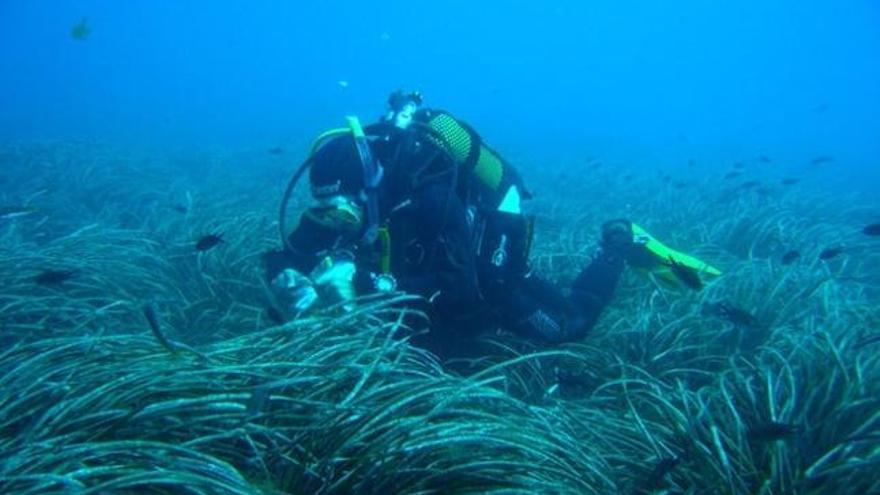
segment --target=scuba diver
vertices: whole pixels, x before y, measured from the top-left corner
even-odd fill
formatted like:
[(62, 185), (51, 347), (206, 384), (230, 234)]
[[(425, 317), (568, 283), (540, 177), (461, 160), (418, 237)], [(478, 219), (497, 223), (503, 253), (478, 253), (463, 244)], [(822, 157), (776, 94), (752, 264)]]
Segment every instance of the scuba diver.
[[(287, 185), (279, 220), (283, 249), (265, 254), (266, 273), (278, 303), (291, 318), (333, 303), (351, 309), (356, 295), (400, 291), (421, 296), (422, 310), (431, 317), (430, 330), (418, 343), (442, 355), (464, 336), (486, 329), (502, 328), (536, 341), (553, 344), (580, 340), (588, 333), (610, 301), (627, 262), (660, 273), (660, 278), (672, 282), (685, 271), (716, 275), (714, 268), (670, 249), (627, 220), (612, 220), (602, 225), (600, 245), (591, 262), (576, 277), (568, 294), (531, 271), (528, 261), (532, 235), (532, 220), (522, 212), (522, 202), (533, 196), (516, 170), (485, 142), (475, 130), (445, 111), (424, 108), (421, 94), (397, 91), (388, 98), (389, 112), (376, 123), (362, 128), (357, 118), (348, 117), (348, 128), (329, 131), (317, 139), (312, 153)], [(287, 236), (284, 215), (295, 184), (307, 170), (313, 204), (301, 214), (298, 226)]]

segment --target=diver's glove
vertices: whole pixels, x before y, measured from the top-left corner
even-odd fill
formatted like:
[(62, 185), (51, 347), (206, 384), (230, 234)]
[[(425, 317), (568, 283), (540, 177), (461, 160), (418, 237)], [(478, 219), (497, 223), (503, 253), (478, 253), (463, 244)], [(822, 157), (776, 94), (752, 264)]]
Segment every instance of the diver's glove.
[(282, 271), (272, 280), (271, 285), (273, 290), (281, 305), (295, 316), (298, 316), (312, 307), (319, 300), (319, 295), (312, 282), (308, 277), (293, 269), (288, 268)]
[(313, 271), (311, 276), (322, 300), (328, 303), (344, 303), (343, 308), (347, 310), (353, 309), (353, 303), (356, 293), (354, 286), (354, 279), (356, 268), (354, 262), (348, 259), (335, 259), (327, 256)]
[(601, 247), (601, 255), (611, 261), (618, 262), (622, 262), (630, 258), (635, 248), (635, 244), (632, 229), (632, 225), (630, 221), (623, 219), (616, 219), (604, 223), (602, 227), (600, 247)]

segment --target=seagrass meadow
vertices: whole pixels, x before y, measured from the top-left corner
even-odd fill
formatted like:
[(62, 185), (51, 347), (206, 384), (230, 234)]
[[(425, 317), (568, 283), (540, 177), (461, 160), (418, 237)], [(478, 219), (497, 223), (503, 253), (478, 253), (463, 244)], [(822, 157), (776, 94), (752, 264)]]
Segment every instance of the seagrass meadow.
[[(404, 307), (405, 293), (364, 299), (353, 313), (333, 308), (279, 325), (266, 311), (271, 297), (262, 276), (260, 253), (277, 246), (277, 201), (299, 154), (218, 150), (135, 152), (97, 142), (5, 142), (0, 149), (0, 203), (36, 209), (0, 221), (0, 493), (317, 494), (545, 493), (550, 494), (866, 494), (880, 491), (880, 241), (860, 232), (878, 211), (877, 199), (825, 194), (817, 181), (781, 182), (785, 177), (763, 177), (760, 187), (742, 186), (747, 179), (723, 180), (725, 164), (685, 165), (666, 174), (630, 174), (612, 164), (588, 168), (576, 159), (539, 168), (520, 165), (536, 197), (526, 206), (536, 217), (533, 269), (566, 286), (594, 252), (600, 224), (610, 218), (628, 216), (671, 245), (711, 262), (725, 273), (700, 291), (671, 292), (628, 270), (612, 305), (584, 341), (555, 347), (537, 346), (491, 327), (468, 347), (475, 352), (443, 362), (408, 341), (426, 329), (424, 317)], [(706, 310), (721, 302), (746, 310), (754, 319), (746, 323)], [(168, 343), (159, 341), (144, 317), (144, 306), (153, 308)], [(195, 251), (195, 241), (211, 233), (225, 241), (211, 250)], [(780, 261), (791, 249), (799, 251), (799, 259)], [(840, 247), (838, 256), (819, 256), (824, 250)], [(51, 269), (63, 281), (44, 278)]]

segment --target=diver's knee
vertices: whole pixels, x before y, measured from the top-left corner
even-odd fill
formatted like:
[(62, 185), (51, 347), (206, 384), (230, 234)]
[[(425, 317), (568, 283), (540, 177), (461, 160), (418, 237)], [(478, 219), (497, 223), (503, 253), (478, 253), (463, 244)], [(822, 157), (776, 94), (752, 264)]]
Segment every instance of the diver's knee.
[(588, 319), (579, 316), (564, 318), (556, 316), (542, 309), (538, 309), (530, 314), (520, 321), (515, 330), (520, 334), (528, 338), (555, 345), (582, 340), (589, 332), (593, 325)]

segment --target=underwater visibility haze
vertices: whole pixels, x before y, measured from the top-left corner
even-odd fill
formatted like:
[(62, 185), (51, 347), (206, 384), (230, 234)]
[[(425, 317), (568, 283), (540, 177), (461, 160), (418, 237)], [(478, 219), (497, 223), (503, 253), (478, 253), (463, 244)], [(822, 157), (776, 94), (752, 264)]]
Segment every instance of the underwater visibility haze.
[[(880, 169), (880, 2), (869, 0), (794, 2), (672, 0), (376, 2), (0, 0), (0, 493), (330, 493), (864, 494), (880, 492)], [(513, 323), (519, 283), (482, 284), (494, 269), (479, 272), (481, 310), (444, 311), (431, 292), (413, 288), (396, 269), (397, 241), (391, 216), (373, 225), (373, 206), (384, 215), (387, 201), (366, 188), (351, 197), (312, 198), (320, 156), (333, 156), (332, 140), (313, 141), (330, 128), (356, 143), (357, 180), (370, 180), (371, 162), (382, 166), (386, 184), (396, 175), (380, 144), (359, 140), (354, 115), (373, 137), (395, 90), (406, 102), (436, 111), (418, 114), (410, 131), (454, 166), (454, 198), (442, 202), (445, 215), (460, 201), (467, 249), (499, 268), (520, 245), (524, 280), (544, 280), (569, 316), (556, 321), (539, 311)], [(358, 250), (379, 246), (383, 278), (371, 272), (374, 292), (335, 290), (360, 257), (285, 279), (300, 298), (293, 307), (283, 302), (268, 253), (295, 253), (293, 228), (332, 220), (387, 229), (357, 238)], [(593, 317), (576, 338), (537, 338), (514, 328), (525, 320), (547, 332), (574, 323), (579, 292), (595, 291)], [(482, 257), (495, 216), (523, 220), (516, 236), (506, 230), (496, 251)], [(421, 339), (438, 332), (439, 321), (458, 351), (442, 353)], [(583, 282), (603, 260), (616, 267), (599, 290)], [(472, 182), (501, 193), (484, 219), (486, 198), (460, 185)], [(278, 209), (293, 174), (312, 155), (308, 171)], [(401, 106), (386, 125), (395, 139)]]

